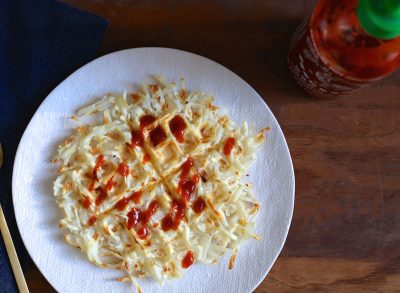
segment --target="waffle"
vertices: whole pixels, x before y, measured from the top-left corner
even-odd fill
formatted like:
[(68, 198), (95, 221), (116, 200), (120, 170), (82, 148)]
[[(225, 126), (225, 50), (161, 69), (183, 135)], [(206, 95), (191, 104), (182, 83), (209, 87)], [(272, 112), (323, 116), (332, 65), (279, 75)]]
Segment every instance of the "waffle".
[[(213, 104), (214, 97), (204, 92), (188, 92), (182, 78), (178, 87), (175, 83), (167, 83), (162, 77), (155, 77), (155, 83), (143, 85), (137, 93), (107, 94), (101, 100), (78, 111), (72, 118), (80, 124), (73, 136), (68, 138), (60, 147), (55, 160), (61, 163), (54, 185), (54, 195), (65, 216), (60, 222), (60, 227), (66, 231), (65, 240), (70, 244), (80, 248), (90, 261), (101, 267), (123, 270), (128, 274), (118, 280), (131, 281), (141, 291), (137, 278), (151, 277), (161, 284), (170, 279), (182, 277), (183, 271), (195, 263), (214, 264), (229, 250), (232, 254), (228, 267), (232, 269), (239, 246), (245, 240), (258, 237), (253, 232), (255, 215), (260, 207), (253, 193), (251, 184), (242, 182), (242, 177), (255, 158), (255, 152), (264, 140), (265, 128), (253, 135), (247, 124), (238, 127)], [(92, 115), (100, 117), (100, 122), (89, 125), (80, 120)]]

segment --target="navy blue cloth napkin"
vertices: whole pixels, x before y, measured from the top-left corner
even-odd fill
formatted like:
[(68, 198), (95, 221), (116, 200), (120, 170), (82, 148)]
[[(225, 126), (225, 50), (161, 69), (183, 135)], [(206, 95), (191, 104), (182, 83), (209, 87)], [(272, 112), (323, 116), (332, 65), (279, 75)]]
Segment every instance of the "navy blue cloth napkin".
[[(98, 46), (106, 29), (107, 23), (104, 19), (86, 12), (81, 11), (59, 2), (48, 0), (0, 0), (0, 141), (3, 147), (4, 157), (4, 163), (0, 171), (0, 202), (6, 214), (7, 221), (23, 267), (30, 263), (22, 243), (16, 225), (12, 204), (11, 187), (12, 167), (17, 146), (24, 130), (38, 106), (53, 88), (75, 70), (94, 58)], [(0, 292), (17, 292), (16, 286), (3, 241), (0, 239)]]

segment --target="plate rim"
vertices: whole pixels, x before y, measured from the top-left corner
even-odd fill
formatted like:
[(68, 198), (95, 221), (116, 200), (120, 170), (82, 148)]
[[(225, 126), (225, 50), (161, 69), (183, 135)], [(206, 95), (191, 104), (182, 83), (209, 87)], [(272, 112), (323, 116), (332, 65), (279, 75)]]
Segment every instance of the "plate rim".
[(196, 53), (191, 52), (174, 48), (162, 47), (137, 47), (133, 48), (129, 48), (112, 52), (91, 60), (74, 71), (67, 76), (54, 87), (47, 95), (40, 104), (30, 119), (19, 141), (14, 159), (12, 175), (12, 198), (14, 214), (18, 230), (24, 246), (28, 253), (30, 258), (49, 284), (57, 291), (56, 287), (42, 271), (42, 270), (33, 257), (30, 250), (26, 244), (20, 228), (21, 226), (19, 217), (17, 217), (16, 208), (16, 200), (14, 196), (16, 192), (15, 187), (17, 183), (15, 168), (22, 151), (21, 150), (22, 143), (26, 138), (26, 134), (36, 113), (41, 109), (48, 98), (69, 78), (73, 75), (89, 66), (93, 63), (109, 57), (112, 55), (117, 55), (128, 51), (156, 49), (163, 50), (174, 51), (180, 54), (187, 54), (196, 56), (206, 60), (206, 61), (214, 63), (244, 82), (256, 95), (259, 100), (261, 100), (266, 110), (270, 112), (272, 120), (274, 120), (277, 126), (277, 129), (282, 135), (285, 147), (285, 151), (289, 159), (290, 173), (290, 179), (292, 183), (292, 187), (290, 207), (289, 219), (286, 228), (284, 237), (276, 254), (271, 263), (266, 269), (263, 276), (253, 288), (251, 292), (255, 290), (265, 279), (279, 256), (286, 242), (293, 218), (295, 198), (295, 176), (293, 162), (287, 141), (282, 129), (277, 119), (265, 100), (246, 80), (227, 67), (209, 58)]

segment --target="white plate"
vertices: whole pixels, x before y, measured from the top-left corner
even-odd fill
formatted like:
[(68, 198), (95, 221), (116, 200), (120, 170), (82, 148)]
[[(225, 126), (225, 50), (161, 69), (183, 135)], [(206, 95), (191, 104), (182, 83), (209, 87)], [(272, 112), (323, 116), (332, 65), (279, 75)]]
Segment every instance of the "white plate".
[(273, 114), (259, 95), (243, 80), (231, 71), (208, 59), (197, 55), (173, 49), (157, 48), (139, 48), (116, 52), (99, 58), (76, 71), (51, 92), (41, 105), (30, 122), (21, 140), (14, 163), (13, 180), (13, 201), (19, 230), (28, 252), (40, 270), (55, 289), (61, 292), (132, 292), (131, 284), (114, 281), (123, 274), (117, 271), (101, 269), (90, 263), (82, 253), (63, 241), (63, 232), (57, 227), (62, 215), (53, 198), (52, 183), (56, 175), (56, 167), (49, 162), (56, 152), (58, 144), (68, 135), (72, 134), (72, 127), (77, 127), (68, 119), (79, 108), (97, 99), (105, 93), (132, 90), (138, 84), (151, 81), (151, 75), (158, 74), (164, 75), (168, 81), (177, 81), (181, 77), (185, 77), (188, 90), (202, 90), (216, 95), (216, 104), (225, 108), (231, 119), (239, 124), (246, 120), (258, 130), (269, 125), (271, 130), (267, 135), (267, 141), (259, 151), (255, 164), (251, 167), (249, 181), (254, 183), (255, 193), (262, 205), (260, 212), (256, 220), (256, 231), (263, 239), (259, 241), (250, 240), (241, 247), (233, 270), (228, 270), (229, 254), (225, 255), (216, 266), (196, 264), (189, 268), (182, 279), (168, 282), (162, 287), (150, 279), (139, 280), (144, 292), (184, 292), (188, 290), (195, 292), (250, 292), (264, 279), (281, 250), (287, 235), (292, 216), (294, 200), (294, 172), (288, 148), (283, 134)]

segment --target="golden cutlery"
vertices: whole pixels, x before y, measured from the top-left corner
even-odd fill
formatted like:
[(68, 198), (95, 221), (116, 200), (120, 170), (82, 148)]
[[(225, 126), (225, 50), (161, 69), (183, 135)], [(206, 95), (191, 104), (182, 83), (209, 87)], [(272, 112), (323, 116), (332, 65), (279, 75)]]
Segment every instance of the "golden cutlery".
[[(9, 230), (7, 224), (2, 208), (0, 203), (0, 230), (2, 235), (12, 268), (16, 281), (19, 291), (23, 293), (27, 293), (29, 292), (20, 264)], [(0, 167), (2, 166), (3, 160), (3, 155), (2, 148), (0, 142)]]

